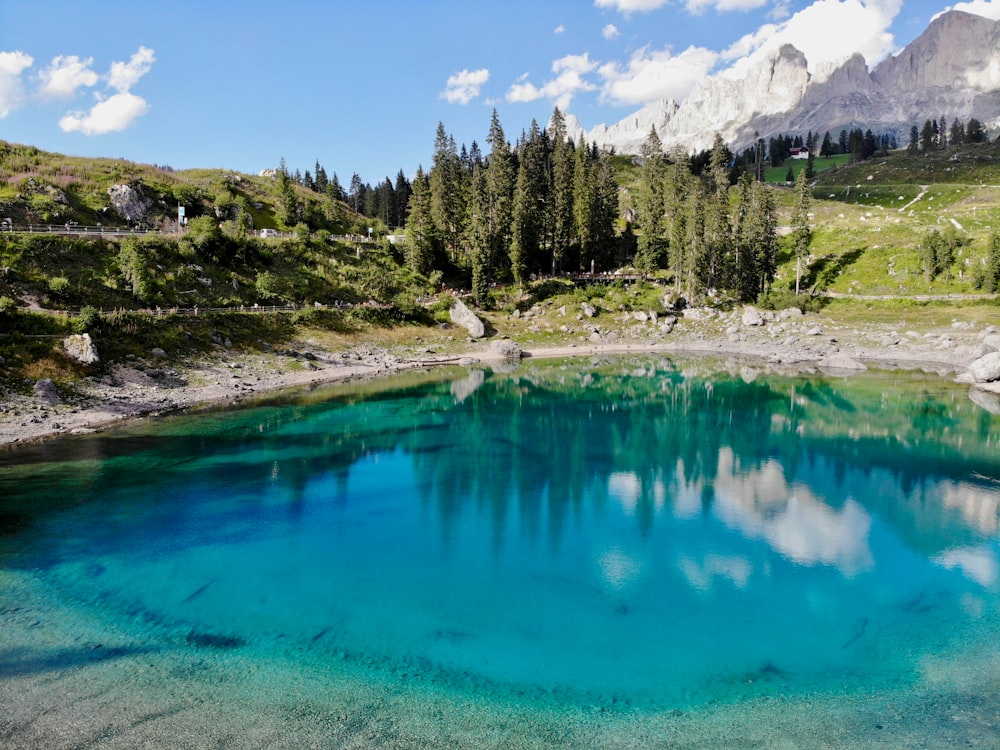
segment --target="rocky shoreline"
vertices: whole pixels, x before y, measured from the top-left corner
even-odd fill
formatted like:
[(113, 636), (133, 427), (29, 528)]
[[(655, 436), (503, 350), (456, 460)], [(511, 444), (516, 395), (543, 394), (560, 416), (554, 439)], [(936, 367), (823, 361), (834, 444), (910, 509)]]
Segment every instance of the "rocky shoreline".
[(984, 408), (1000, 414), (1000, 381), (975, 383), (968, 366), (1000, 349), (996, 325), (981, 328), (956, 320), (947, 331), (899, 332), (877, 322), (859, 328), (795, 310), (769, 313), (749, 308), (727, 314), (708, 309), (692, 310), (668, 326), (645, 314), (626, 313), (600, 327), (579, 316), (582, 326), (561, 326), (555, 336), (537, 344), (532, 338), (541, 328), (526, 322), (489, 340), (469, 338), (456, 354), (443, 355), (417, 341), (401, 353), (362, 343), (340, 351), (312, 345), (303, 350), (250, 353), (223, 352), (197, 360), (169, 361), (156, 349), (148, 357), (114, 365), (101, 376), (89, 376), (77, 382), (69, 393), (44, 380), (34, 384), (34, 395), (6, 394), (0, 402), (0, 446), (35, 441), (59, 435), (87, 433), (127, 419), (160, 415), (212, 404), (229, 404), (289, 388), (382, 376), (410, 369), (516, 358), (651, 352), (725, 355), (757, 360), (762, 366), (816, 370), (839, 376), (873, 367), (920, 369), (972, 385), (970, 396)]

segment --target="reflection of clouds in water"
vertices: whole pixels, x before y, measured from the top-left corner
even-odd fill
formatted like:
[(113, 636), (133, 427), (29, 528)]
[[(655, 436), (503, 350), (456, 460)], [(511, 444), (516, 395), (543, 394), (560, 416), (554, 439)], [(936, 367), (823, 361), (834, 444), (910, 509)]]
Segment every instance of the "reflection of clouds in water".
[[(607, 489), (609, 496), (615, 499), (626, 514), (631, 515), (633, 514), (643, 493), (643, 482), (634, 472), (614, 472), (609, 475), (607, 482)], [(662, 510), (666, 503), (667, 495), (667, 489), (662, 480), (656, 479), (651, 489), (656, 510)]]
[(605, 552), (598, 558), (597, 562), (602, 578), (612, 589), (621, 590), (626, 588), (638, 579), (642, 571), (642, 563), (638, 560), (618, 548), (614, 547)]
[[(830, 507), (803, 485), (789, 486), (782, 465), (777, 460), (769, 460), (750, 470), (742, 470), (730, 447), (720, 449), (718, 473), (714, 484), (713, 515), (748, 538), (764, 539), (775, 550), (798, 563), (808, 565), (821, 564), (834, 566), (847, 576), (871, 568), (873, 560), (868, 544), (871, 517), (855, 500), (848, 499), (839, 511)], [(676, 511), (680, 517), (690, 517), (702, 510), (700, 486), (688, 487), (680, 493)]]
[(713, 587), (716, 579), (723, 579), (728, 581), (737, 588), (742, 589), (747, 585), (752, 571), (752, 565), (744, 557), (709, 554), (701, 563), (688, 556), (683, 556), (677, 561), (681, 571), (685, 578), (692, 587), (701, 591), (710, 591)]
[(981, 547), (965, 547), (952, 549), (942, 553), (933, 558), (934, 562), (950, 570), (958, 570), (968, 578), (988, 589), (996, 589), (1000, 573), (1000, 566), (994, 548)]
[(976, 487), (967, 483), (940, 482), (938, 493), (944, 506), (958, 510), (970, 527), (986, 534), (995, 534), (998, 529), (998, 519), (1000, 519), (1000, 495), (997, 491)]
[(608, 478), (608, 492), (610, 496), (616, 499), (626, 513), (630, 514), (634, 512), (640, 496), (641, 488), (640, 479), (632, 472), (613, 472)]

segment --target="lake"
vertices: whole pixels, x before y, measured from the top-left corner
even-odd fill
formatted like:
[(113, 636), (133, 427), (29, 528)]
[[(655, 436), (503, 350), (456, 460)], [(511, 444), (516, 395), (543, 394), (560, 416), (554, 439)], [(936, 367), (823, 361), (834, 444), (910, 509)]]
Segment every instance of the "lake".
[(531, 361), (513, 367), (437, 370), (282, 395), (233, 410), (208, 410), (0, 451), (0, 745), (7, 747), (262, 747), (759, 747), (997, 746), (1000, 729), (1000, 407), (963, 387), (917, 371), (873, 371), (848, 377), (776, 372), (750, 361), (648, 355)]

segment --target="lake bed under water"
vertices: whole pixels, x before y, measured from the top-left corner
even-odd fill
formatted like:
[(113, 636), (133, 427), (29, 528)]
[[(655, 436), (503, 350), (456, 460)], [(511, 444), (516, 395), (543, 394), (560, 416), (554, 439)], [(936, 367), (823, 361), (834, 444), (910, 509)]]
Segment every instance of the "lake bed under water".
[(157, 747), (169, 742), (194, 747), (788, 747), (997, 746), (1000, 727), (1000, 415), (970, 399), (966, 388), (911, 371), (868, 372), (847, 378), (767, 373), (753, 363), (646, 355), (529, 362), (509, 370), (457, 369), (291, 394), (234, 411), (209, 411), (131, 425), (92, 436), (54, 440), (0, 452), (0, 745), (7, 747)]

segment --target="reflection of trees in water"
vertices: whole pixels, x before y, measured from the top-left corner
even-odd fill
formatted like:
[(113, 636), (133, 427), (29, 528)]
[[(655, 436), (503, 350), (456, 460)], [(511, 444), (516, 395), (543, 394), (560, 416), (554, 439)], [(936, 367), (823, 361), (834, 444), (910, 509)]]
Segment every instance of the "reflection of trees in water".
[[(551, 545), (558, 545), (565, 528), (586, 501), (600, 506), (613, 500), (610, 477), (628, 476), (630, 507), (643, 534), (650, 532), (661, 507), (673, 505), (678, 488), (701, 493), (702, 513), (711, 513), (718, 489), (720, 462), (727, 456), (722, 482), (729, 492), (733, 483), (730, 474), (752, 475), (777, 461), (784, 484), (778, 508), (785, 508), (797, 483), (810, 486), (811, 497), (837, 511), (849, 498), (898, 529), (909, 544), (925, 552), (982, 538), (987, 530), (967, 524), (971, 511), (954, 507), (956, 481), (976, 484), (975, 475), (995, 476), (1000, 465), (980, 443), (997, 440), (1000, 429), (995, 419), (984, 427), (981, 410), (948, 392), (898, 392), (878, 381), (778, 378), (745, 379), (725, 372), (709, 378), (687, 377), (670, 367), (622, 368), (570, 369), (553, 373), (527, 372), (487, 378), (482, 386), (447, 412), (449, 437), (460, 449), (432, 451), (409, 445), (424, 496), (435, 503), (446, 540), (462, 512), (487, 513), (492, 520), (496, 547), (503, 543), (513, 501), (525, 536), (536, 540), (547, 531)], [(940, 436), (963, 431), (962, 450)], [(974, 502), (989, 504), (990, 489), (983, 488)], [(757, 513), (776, 512), (773, 499)]]
[[(913, 548), (932, 553), (947, 543), (972, 543), (995, 530), (996, 487), (990, 480), (1000, 475), (1000, 417), (974, 404), (963, 392), (908, 373), (840, 379), (771, 376), (733, 365), (728, 370), (693, 362), (635, 358), (562, 364), (534, 363), (505, 374), (463, 374), (459, 386), (441, 380), (316, 403), (270, 406), (230, 413), (202, 415), (85, 440), (22, 450), (23, 464), (4, 469), (4, 483), (14, 491), (0, 501), (0, 511), (28, 518), (86, 502), (98, 513), (117, 514), (114, 504), (127, 495), (135, 523), (154, 518), (165, 534), (184, 527), (185, 505), (198, 503), (202, 492), (245, 491), (244, 507), (219, 506), (218, 526), (264, 502), (276, 502), (258, 489), (269, 485), (287, 492), (287, 515), (301, 517), (308, 502), (347, 503), (351, 472), (367, 456), (402, 452), (411, 457), (422, 502), (434, 509), (446, 540), (463, 514), (472, 512), (490, 518), (495, 549), (503, 547), (513, 520), (520, 524), (516, 535), (557, 546), (574, 518), (612, 503), (627, 502), (641, 532), (648, 535), (660, 512), (671, 510), (680, 492), (698, 495), (699, 512), (709, 517), (722, 492), (732, 492), (732, 474), (783, 476), (785, 498), (771, 487), (767, 504), (752, 499), (757, 514), (778, 512), (799, 482), (809, 485), (820, 502), (839, 509), (848, 497), (894, 526)], [(171, 511), (164, 511), (164, 495), (145, 491), (150, 477), (165, 478)], [(315, 496), (319, 485), (333, 497)]]

